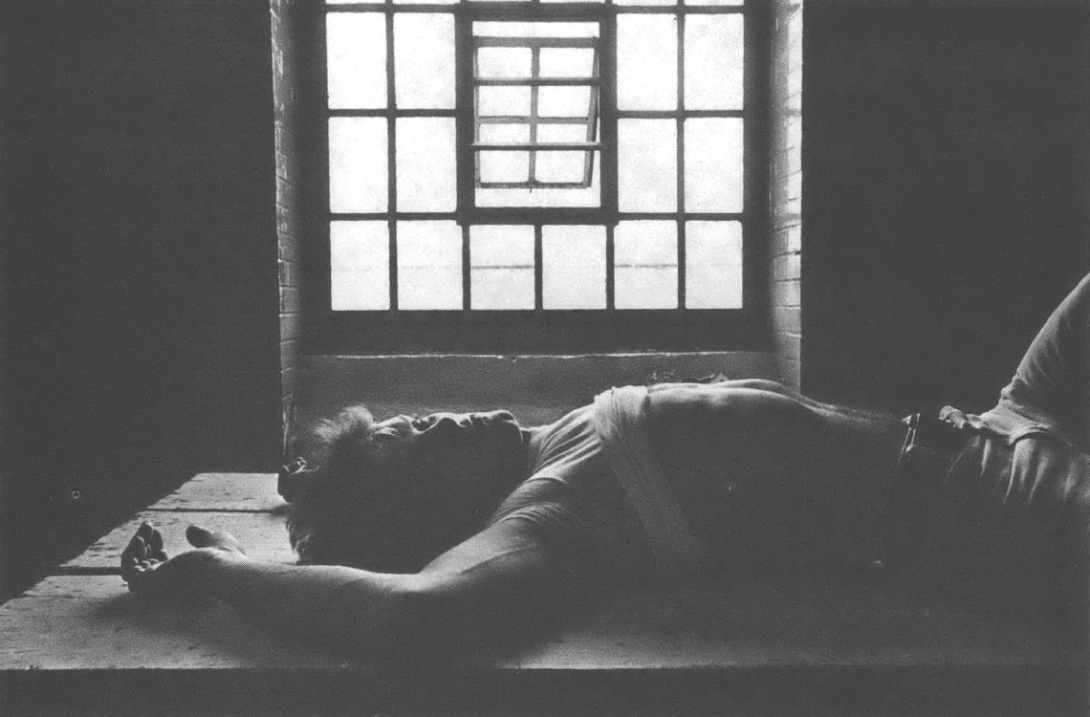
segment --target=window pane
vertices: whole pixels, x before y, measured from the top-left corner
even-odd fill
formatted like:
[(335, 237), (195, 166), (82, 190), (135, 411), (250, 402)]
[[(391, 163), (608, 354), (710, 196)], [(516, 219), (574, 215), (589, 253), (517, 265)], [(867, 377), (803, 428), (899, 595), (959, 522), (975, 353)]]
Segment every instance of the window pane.
[(619, 207), (621, 211), (675, 211), (677, 207), (677, 169), (676, 122), (672, 120), (642, 120), (620, 119), (618, 123), (618, 173)]
[(485, 86), (477, 88), (478, 98), (478, 114), (482, 116), (528, 116), (530, 112), (530, 87), (517, 87)]
[(615, 4), (624, 6), (625, 5), (654, 5), (658, 6), (667, 5), (676, 5), (678, 0), (614, 0)]
[(539, 88), (538, 107), (538, 116), (551, 117), (579, 117), (586, 118), (588, 114), (591, 92), (590, 87), (566, 86)]
[(741, 212), (743, 205), (743, 143), (742, 120), (734, 118), (718, 119), (689, 119), (685, 121), (685, 203), (687, 211), (712, 212)]
[(454, 18), (452, 14), (411, 13), (396, 15), (394, 20), (395, 84), (397, 107), (402, 108), (455, 108)]
[(539, 55), (539, 74), (543, 77), (590, 77), (594, 75), (593, 70), (595, 51), (591, 48), (541, 48)]
[(622, 110), (653, 109), (668, 110), (677, 109), (677, 21), (674, 15), (622, 15), (617, 17), (617, 106)]
[(387, 107), (385, 15), (377, 13), (342, 13), (327, 13), (327, 62), (328, 106), (335, 109), (383, 108)]
[(543, 309), (604, 309), (606, 305), (606, 279), (605, 228), (594, 226), (546, 226), (542, 228), (543, 258)]
[(615, 229), (615, 306), (619, 309), (672, 309), (678, 307), (677, 236), (677, 224), (672, 221), (621, 221)]
[(397, 145), (396, 162), (397, 184), (397, 208), (401, 211), (453, 211), (456, 206), (456, 175), (455, 120), (451, 118), (402, 118), (397, 120)]
[(411, 310), (440, 309), (457, 310), (462, 309), (462, 231), (454, 221), (410, 221), (397, 223), (399, 309)]
[(742, 261), (742, 225), (738, 222), (691, 221), (686, 223), (686, 308), (700, 309), (713, 308), (737, 309), (743, 306), (742, 292), (743, 286)]
[(513, 152), (479, 151), (480, 181), (487, 183), (510, 182), (525, 182), (529, 180), (529, 153), (524, 151)]
[(739, 6), (743, 5), (745, 0), (684, 0), (686, 5), (698, 5), (696, 6), (707, 5), (734, 6)]
[(585, 164), (587, 153), (582, 151), (548, 151), (546, 152), (537, 152), (536, 165), (536, 178), (540, 181), (545, 182), (582, 183), (584, 178)]
[(531, 310), (535, 308), (534, 231), (533, 226), (473, 226), (470, 231), (471, 253), (471, 305), (473, 309)]
[(387, 175), (388, 165), (386, 120), (381, 118), (336, 118), (329, 118), (330, 209), (334, 212), (386, 212), (388, 195)]
[(480, 127), (480, 138), (481, 142), (498, 143), (529, 142), (529, 124), (523, 123), (497, 123), (483, 123)]
[(388, 226), (386, 222), (357, 222), (333, 221), (330, 226), (331, 310), (389, 310), (389, 241)]
[[(476, 153), (481, 182), (524, 182), (529, 180), (529, 153), (524, 151), (514, 152), (499, 152), (488, 151)], [(480, 126), (480, 138), (481, 142), (500, 143), (529, 142), (529, 124), (487, 123)]]
[(587, 128), (585, 124), (539, 124), (537, 137), (540, 142), (583, 142), (588, 141)]
[(685, 100), (687, 109), (741, 109), (743, 105), (743, 20), (741, 15), (714, 15), (688, 14), (685, 23)]
[(481, 47), (477, 50), (476, 63), (477, 77), (490, 78), (518, 77), (523, 78), (531, 76), (531, 69), (532, 51), (528, 48)]

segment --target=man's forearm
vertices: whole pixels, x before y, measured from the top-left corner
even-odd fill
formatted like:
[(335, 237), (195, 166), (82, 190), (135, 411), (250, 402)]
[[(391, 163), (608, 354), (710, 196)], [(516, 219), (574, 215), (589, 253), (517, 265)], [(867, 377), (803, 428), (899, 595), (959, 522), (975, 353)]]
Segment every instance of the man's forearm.
[(204, 592), (255, 618), (274, 630), (283, 630), (318, 639), (323, 643), (355, 651), (386, 652), (410, 621), (408, 613), (417, 580), (415, 575), (386, 575), (338, 566), (299, 566), (212, 557), (200, 572), (199, 583)]

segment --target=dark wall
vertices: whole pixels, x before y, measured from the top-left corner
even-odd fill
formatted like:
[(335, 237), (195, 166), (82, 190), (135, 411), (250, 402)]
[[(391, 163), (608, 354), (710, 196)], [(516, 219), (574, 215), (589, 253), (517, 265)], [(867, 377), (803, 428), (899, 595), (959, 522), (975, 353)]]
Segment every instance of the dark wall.
[(979, 409), (991, 403), (1048, 312), (1087, 269), (1090, 192), (1088, 177), (1090, 102), (1087, 2), (856, 2), (806, 0), (803, 96), (803, 390), (825, 398), (894, 406), (944, 399)]
[(147, 0), (90, 2), (27, 0), (3, 5), (2, 254), (4, 304), (3, 455), (0, 465), (0, 539), (3, 585), (11, 591), (40, 566), (77, 550), (137, 508), (201, 469), (269, 469), (279, 458), (279, 349), (274, 153), (268, 2)]

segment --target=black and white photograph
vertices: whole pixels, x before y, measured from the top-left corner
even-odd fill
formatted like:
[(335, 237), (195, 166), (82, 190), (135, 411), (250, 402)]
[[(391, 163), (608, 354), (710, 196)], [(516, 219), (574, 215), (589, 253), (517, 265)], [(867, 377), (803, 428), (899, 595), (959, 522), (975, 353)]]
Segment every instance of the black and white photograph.
[(1090, 711), (1090, 0), (0, 0), (0, 715), (37, 716), (589, 717), (1083, 715)]

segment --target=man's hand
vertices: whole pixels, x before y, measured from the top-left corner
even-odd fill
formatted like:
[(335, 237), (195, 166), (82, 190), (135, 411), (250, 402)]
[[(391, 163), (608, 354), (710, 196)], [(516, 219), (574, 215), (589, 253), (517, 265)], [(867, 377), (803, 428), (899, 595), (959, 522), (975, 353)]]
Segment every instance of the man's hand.
[(210, 531), (192, 524), (186, 531), (187, 540), (197, 549), (169, 558), (163, 549), (162, 533), (146, 521), (140, 527), (121, 556), (121, 573), (130, 590), (139, 596), (162, 600), (182, 600), (193, 597), (201, 591), (201, 580), (204, 570), (215, 560), (248, 561), (238, 540), (228, 533)]

